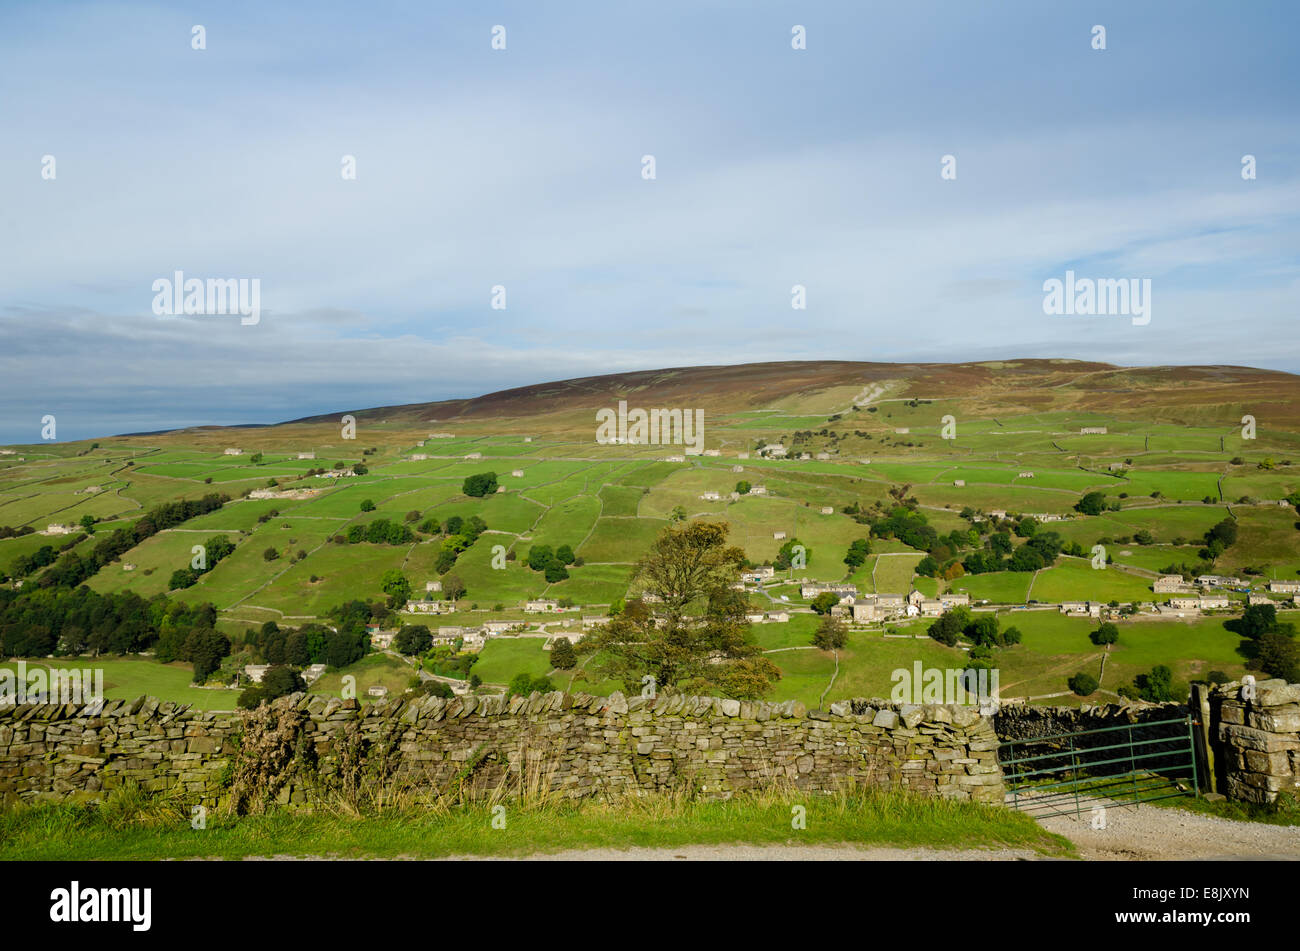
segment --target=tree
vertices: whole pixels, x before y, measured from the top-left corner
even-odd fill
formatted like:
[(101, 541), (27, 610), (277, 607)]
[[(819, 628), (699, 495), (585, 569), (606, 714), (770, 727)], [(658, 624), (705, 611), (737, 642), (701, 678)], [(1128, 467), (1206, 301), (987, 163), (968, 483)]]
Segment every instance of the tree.
[(1258, 653), (1251, 663), (1253, 667), (1262, 671), (1272, 677), (1278, 677), (1290, 683), (1300, 683), (1300, 646), (1292, 635), (1276, 632), (1269, 632), (1260, 637), (1258, 643)]
[(670, 523), (674, 524), (682, 522), (686, 520), (688, 516), (686, 509), (682, 505), (677, 505), (672, 510), (670, 514)]
[(748, 494), (752, 487), (750, 482), (743, 480), (736, 482), (735, 490), (738, 494), (743, 495)]
[(84, 514), (80, 520), (80, 524), (85, 532), (93, 535), (95, 531), (94, 525), (96, 520), (91, 514)]
[(726, 544), (727, 523), (696, 522), (665, 528), (635, 568), (631, 589), (657, 596), (658, 618), (643, 599), (634, 598), (608, 623), (583, 639), (578, 652), (592, 657), (588, 666), (597, 676), (620, 680), (631, 690), (641, 690), (643, 676), (651, 676), (658, 689), (706, 694), (715, 692), (740, 699), (756, 699), (768, 692), (781, 673), (763, 654), (762, 648), (752, 642), (745, 594), (732, 588), (746, 559), (742, 549)]
[(571, 641), (565, 637), (560, 637), (553, 643), (551, 654), (551, 662), (556, 669), (569, 670), (576, 666), (577, 656)]
[(1009, 561), (1008, 567), (1013, 571), (1023, 572), (1039, 570), (1045, 566), (1044, 558), (1038, 551), (1026, 544), (1015, 550)]
[(1099, 686), (1098, 680), (1090, 674), (1083, 672), (1079, 672), (1069, 678), (1068, 685), (1072, 692), (1081, 697), (1088, 696), (1095, 692)]
[[(812, 552), (796, 537), (788, 540), (782, 545), (774, 562), (774, 566), (779, 570), (784, 570), (793, 566), (802, 569), (812, 562)], [(794, 565), (796, 557), (801, 555), (802, 559), (799, 565)]]
[(405, 603), (410, 598), (411, 586), (409, 579), (397, 568), (390, 568), (384, 572), (381, 578), (381, 588), (389, 597), (390, 607)]
[(1073, 507), (1082, 514), (1094, 516), (1100, 515), (1105, 511), (1107, 499), (1104, 493), (1097, 491), (1086, 493)]
[(453, 573), (444, 575), (442, 579), (443, 585), (443, 593), (446, 600), (453, 601), (458, 600), (464, 596), (466, 592), (466, 586), (460, 576)]
[(1119, 629), (1113, 622), (1105, 622), (1100, 625), (1098, 629), (1090, 633), (1090, 638), (1093, 643), (1099, 645), (1109, 645), (1117, 642), (1119, 634)]
[(814, 612), (823, 615), (829, 615), (830, 609), (840, 602), (840, 597), (836, 594), (832, 592), (822, 592), (815, 597), (810, 605)]
[(849, 566), (855, 568), (864, 564), (867, 557), (870, 553), (870, 544), (868, 539), (864, 538), (860, 538), (852, 542), (844, 559), (844, 563)]
[(376, 507), (372, 499), (365, 499), (360, 504), (360, 510), (363, 512), (369, 512), (374, 511)]
[(1225, 628), (1244, 637), (1254, 640), (1275, 629), (1277, 625), (1276, 607), (1273, 603), (1248, 605), (1246, 606), (1241, 617), (1228, 620), (1223, 623)]
[(264, 550), (263, 555), (264, 560), (268, 562), (272, 561), (278, 558), (279, 554), (274, 547), (269, 547)]
[(202, 684), (208, 676), (220, 668), (221, 659), (231, 653), (231, 643), (225, 636), (210, 628), (200, 628), (192, 631), (185, 640), (184, 653), (193, 664), (193, 682)]
[(847, 642), (847, 625), (839, 618), (826, 614), (822, 619), (813, 636), (813, 644), (821, 650), (831, 650), (843, 648)]
[(400, 653), (407, 655), (419, 654), (428, 651), (432, 644), (432, 637), (428, 627), (422, 624), (406, 625), (399, 630), (393, 641), (393, 647)]
[(571, 565), (575, 563), (576, 558), (570, 545), (564, 544), (558, 547), (555, 551), (555, 559), (565, 565)]
[(496, 492), (498, 485), (497, 474), (491, 471), (471, 475), (463, 481), (462, 490), (464, 494), (473, 497), (483, 497)]
[(1166, 665), (1156, 665), (1149, 674), (1142, 674), (1135, 677), (1134, 683), (1141, 698), (1150, 702), (1165, 702), (1173, 699), (1172, 684), (1172, 671)]

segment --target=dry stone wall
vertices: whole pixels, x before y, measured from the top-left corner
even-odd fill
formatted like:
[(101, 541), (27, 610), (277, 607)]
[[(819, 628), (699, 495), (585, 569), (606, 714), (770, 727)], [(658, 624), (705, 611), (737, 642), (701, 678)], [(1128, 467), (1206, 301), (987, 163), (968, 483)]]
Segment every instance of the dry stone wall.
[(374, 782), (439, 793), (529, 789), (574, 797), (679, 792), (715, 797), (777, 785), (815, 792), (878, 786), (949, 798), (1001, 802), (1004, 793), (992, 722), (971, 708), (855, 700), (835, 704), (827, 711), (808, 711), (799, 702), (771, 703), (676, 695), (649, 699), (553, 692), (529, 697), (398, 698), (372, 705), (296, 694), (255, 715), (206, 713), (146, 698), (87, 708), (53, 705), (0, 706), (0, 800), (94, 797), (131, 779), (150, 791), (174, 790), (189, 802), (217, 805), (260, 769), (274, 777), (261, 788), (268, 798), (287, 803), (308, 804), (327, 790)]

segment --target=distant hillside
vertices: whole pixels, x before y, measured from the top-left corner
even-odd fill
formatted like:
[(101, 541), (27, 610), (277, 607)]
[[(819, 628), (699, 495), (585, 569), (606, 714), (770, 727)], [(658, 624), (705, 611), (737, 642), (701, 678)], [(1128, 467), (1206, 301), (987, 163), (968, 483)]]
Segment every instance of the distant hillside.
[(465, 399), (338, 411), (292, 421), (298, 423), (335, 421), (345, 412), (364, 420), (413, 425), (535, 418), (537, 430), (563, 429), (624, 398), (633, 406), (701, 408), (713, 416), (765, 409), (818, 415), (848, 409), (855, 401), (908, 398), (961, 401), (969, 412), (1010, 414), (1055, 411), (1096, 411), (1190, 425), (1212, 420), (1222, 422), (1249, 412), (1266, 424), (1300, 430), (1300, 377), (1283, 372), (1231, 366), (1180, 366), (1133, 368), (1072, 360), (1028, 359), (995, 362), (902, 364), (837, 361), (800, 361), (657, 369), (541, 383)]

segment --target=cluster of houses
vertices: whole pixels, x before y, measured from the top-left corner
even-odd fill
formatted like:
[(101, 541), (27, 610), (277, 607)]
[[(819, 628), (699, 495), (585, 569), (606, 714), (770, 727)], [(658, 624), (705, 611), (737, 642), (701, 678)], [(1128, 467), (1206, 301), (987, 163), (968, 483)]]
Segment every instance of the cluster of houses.
[(1160, 575), (1153, 584), (1153, 591), (1158, 595), (1170, 595), (1160, 610), (1181, 614), (1190, 611), (1223, 610), (1233, 606), (1233, 600), (1223, 591), (1234, 591), (1247, 594), (1246, 603), (1250, 605), (1272, 603), (1278, 603), (1271, 595), (1290, 595), (1292, 604), (1300, 604), (1300, 581), (1272, 580), (1267, 585), (1268, 593), (1251, 591), (1249, 583), (1234, 577), (1211, 575), (1199, 575), (1193, 583), (1185, 581), (1181, 575)]

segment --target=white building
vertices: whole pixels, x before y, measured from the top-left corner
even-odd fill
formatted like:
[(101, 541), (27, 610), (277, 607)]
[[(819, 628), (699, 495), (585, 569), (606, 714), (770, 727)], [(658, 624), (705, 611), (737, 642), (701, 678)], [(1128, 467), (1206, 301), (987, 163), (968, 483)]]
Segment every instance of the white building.
[(224, 451), (224, 455), (233, 456), (237, 456), (242, 455), (243, 450), (238, 448), (226, 448)]
[(297, 455), (297, 459), (302, 460), (314, 460), (316, 456), (315, 452), (299, 452)]
[(820, 512), (824, 515), (834, 515), (834, 506), (822, 506)]
[(545, 613), (554, 612), (559, 610), (559, 606), (557, 601), (548, 599), (539, 599), (527, 601), (524, 608), (526, 613)]
[(1294, 581), (1284, 581), (1274, 580), (1269, 582), (1268, 586), (1268, 590), (1274, 593), (1291, 594), (1300, 593), (1300, 582)]
[(511, 476), (515, 478), (522, 478), (524, 475), (524, 470), (520, 469), (513, 469), (511, 472)]

